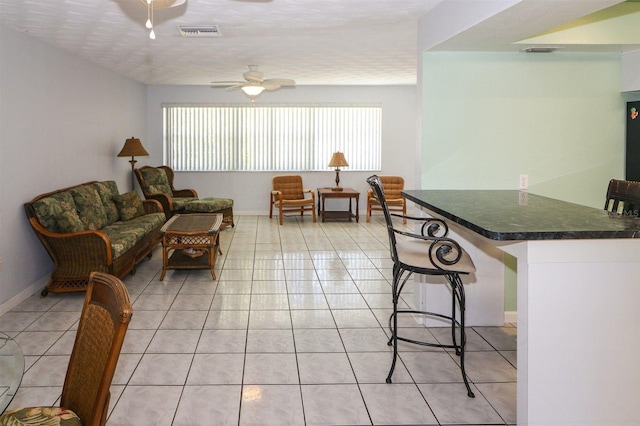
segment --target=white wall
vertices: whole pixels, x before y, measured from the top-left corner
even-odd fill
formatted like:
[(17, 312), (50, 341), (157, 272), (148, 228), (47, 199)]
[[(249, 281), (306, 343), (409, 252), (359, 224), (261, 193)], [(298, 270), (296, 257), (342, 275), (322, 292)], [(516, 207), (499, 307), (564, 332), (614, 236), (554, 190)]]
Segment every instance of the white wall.
[(622, 92), (640, 92), (640, 51), (636, 51), (623, 54), (622, 57), (622, 77), (621, 88)]
[[(294, 89), (287, 89), (263, 94), (256, 102), (273, 104), (322, 102), (383, 103), (382, 168), (381, 174), (402, 175), (408, 185), (415, 181), (414, 159), (418, 141), (416, 119), (416, 86), (299, 86)], [(269, 194), (271, 190), (271, 177), (279, 173), (255, 172), (181, 172), (176, 175), (175, 188), (195, 188), (200, 196), (217, 196), (233, 198), (235, 203), (234, 213), (268, 214)], [(144, 164), (155, 165), (162, 164), (162, 120), (161, 103), (224, 103), (247, 104), (251, 102), (240, 92), (212, 89), (207, 86), (149, 86), (148, 91), (148, 139), (143, 141), (145, 147), (151, 155), (148, 159), (140, 159), (139, 166)], [(311, 189), (334, 185), (335, 172), (328, 167), (326, 172), (302, 172), (304, 186)], [(340, 186), (355, 188), (365, 195), (367, 188), (366, 179), (373, 172), (352, 172), (346, 167), (340, 174)], [(364, 211), (366, 204), (365, 197), (361, 195), (360, 210)], [(349, 162), (349, 153), (344, 154)]]
[(145, 86), (110, 72), (23, 34), (0, 26), (0, 231), (0, 258), (2, 262), (0, 273), (0, 304), (4, 310), (11, 304), (6, 302), (20, 293), (45, 284), (52, 268), (52, 262), (29, 226), (22, 205), (42, 193), (92, 180), (116, 180), (122, 193), (130, 189), (130, 166), (126, 159), (115, 157), (127, 137), (143, 135), (146, 130), (146, 90)]

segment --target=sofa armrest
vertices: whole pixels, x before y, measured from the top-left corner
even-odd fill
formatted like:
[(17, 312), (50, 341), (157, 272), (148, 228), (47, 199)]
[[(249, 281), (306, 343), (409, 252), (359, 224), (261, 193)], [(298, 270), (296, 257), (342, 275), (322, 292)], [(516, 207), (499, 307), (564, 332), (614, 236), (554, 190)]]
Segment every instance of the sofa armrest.
[(79, 277), (87, 275), (90, 271), (99, 271), (111, 273), (113, 259), (110, 239), (104, 232), (97, 230), (91, 230), (66, 233), (57, 233), (49, 231), (43, 227), (33, 216), (29, 221), (36, 234), (43, 244), (56, 265), (54, 273), (60, 276), (73, 277)]
[(155, 213), (160, 213), (164, 211), (162, 205), (159, 201), (155, 200), (144, 200), (143, 203), (144, 208), (146, 214)]
[(173, 197), (166, 194), (154, 194), (150, 195), (145, 195), (146, 200), (154, 200), (160, 203), (164, 212), (169, 215), (166, 217), (169, 217), (174, 208)]
[(198, 195), (195, 189), (182, 189), (180, 190), (173, 190), (173, 196), (176, 197), (191, 197), (198, 198)]

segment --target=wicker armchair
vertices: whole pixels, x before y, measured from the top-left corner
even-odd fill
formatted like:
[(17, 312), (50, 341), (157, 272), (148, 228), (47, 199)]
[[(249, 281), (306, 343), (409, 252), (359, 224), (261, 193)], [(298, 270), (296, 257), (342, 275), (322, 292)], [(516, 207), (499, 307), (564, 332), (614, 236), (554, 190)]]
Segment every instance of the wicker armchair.
[(62, 426), (73, 426), (77, 425), (92, 426), (105, 425), (109, 407), (110, 387), (127, 329), (132, 316), (132, 309), (126, 288), (121, 280), (111, 275), (95, 271), (91, 275), (71, 356), (69, 362), (60, 402), (62, 407), (36, 407), (7, 410), (0, 418), (0, 424), (58, 424)]
[[(403, 216), (406, 216), (406, 199), (400, 194), (404, 189), (404, 179), (399, 176), (378, 176), (384, 189), (387, 205), (390, 211), (401, 212)], [(367, 198), (367, 210), (366, 221), (369, 222), (371, 218), (372, 211), (382, 211), (380, 204), (374, 195), (373, 191), (369, 188)], [(407, 219), (403, 217), (403, 223), (407, 224)]]
[(146, 199), (151, 199), (159, 201), (162, 205), (167, 218), (168, 219), (177, 213), (223, 213), (223, 226), (234, 226), (233, 213), (233, 200), (224, 198), (199, 198), (197, 192), (193, 189), (184, 189), (178, 190), (174, 188), (174, 181), (175, 173), (170, 167), (166, 166), (150, 167), (152, 166), (145, 166), (134, 170), (134, 172)]
[[(283, 226), (283, 213), (286, 211), (293, 211), (300, 212), (301, 217), (305, 211), (311, 211), (314, 224), (316, 221), (315, 194), (312, 190), (303, 188), (302, 179), (300, 175), (287, 175), (283, 176), (275, 176), (272, 181), (272, 190), (270, 196), (270, 213), (269, 217), (272, 218), (273, 208), (275, 205), (278, 209), (279, 215), (279, 224)], [(310, 197), (305, 197), (305, 193), (310, 194)]]

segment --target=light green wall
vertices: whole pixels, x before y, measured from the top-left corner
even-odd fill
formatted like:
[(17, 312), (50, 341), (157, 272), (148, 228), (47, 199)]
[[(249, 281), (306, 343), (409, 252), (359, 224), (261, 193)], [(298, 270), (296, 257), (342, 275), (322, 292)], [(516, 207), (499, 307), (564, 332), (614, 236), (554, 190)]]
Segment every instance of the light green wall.
[[(508, 53), (430, 52), (423, 55), (422, 84), (422, 138), (421, 187), (427, 189), (517, 189), (519, 174), (529, 174), (529, 192), (595, 207), (601, 208), (609, 178), (624, 178), (625, 101), (620, 92), (621, 59), (619, 54), (582, 54), (564, 53), (540, 54)], [(506, 311), (515, 310), (515, 275), (507, 264)]]
[(620, 91), (620, 54), (582, 54), (468, 53), (444, 53), (425, 53), (423, 57), (422, 104), (422, 188), (517, 189), (519, 174), (529, 174), (529, 192), (600, 208), (610, 178), (624, 178), (625, 103)]

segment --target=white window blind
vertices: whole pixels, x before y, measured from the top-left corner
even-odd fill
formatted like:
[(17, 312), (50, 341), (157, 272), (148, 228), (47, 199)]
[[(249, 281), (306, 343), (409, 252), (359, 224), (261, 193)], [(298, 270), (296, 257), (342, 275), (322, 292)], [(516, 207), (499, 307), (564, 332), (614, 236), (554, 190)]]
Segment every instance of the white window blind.
[(344, 152), (351, 170), (371, 171), (381, 169), (381, 125), (382, 107), (378, 105), (314, 105), (292, 106), (228, 106), (206, 105), (163, 105), (164, 146), (165, 162), (176, 171), (314, 171), (325, 170), (333, 152), (339, 151)]

